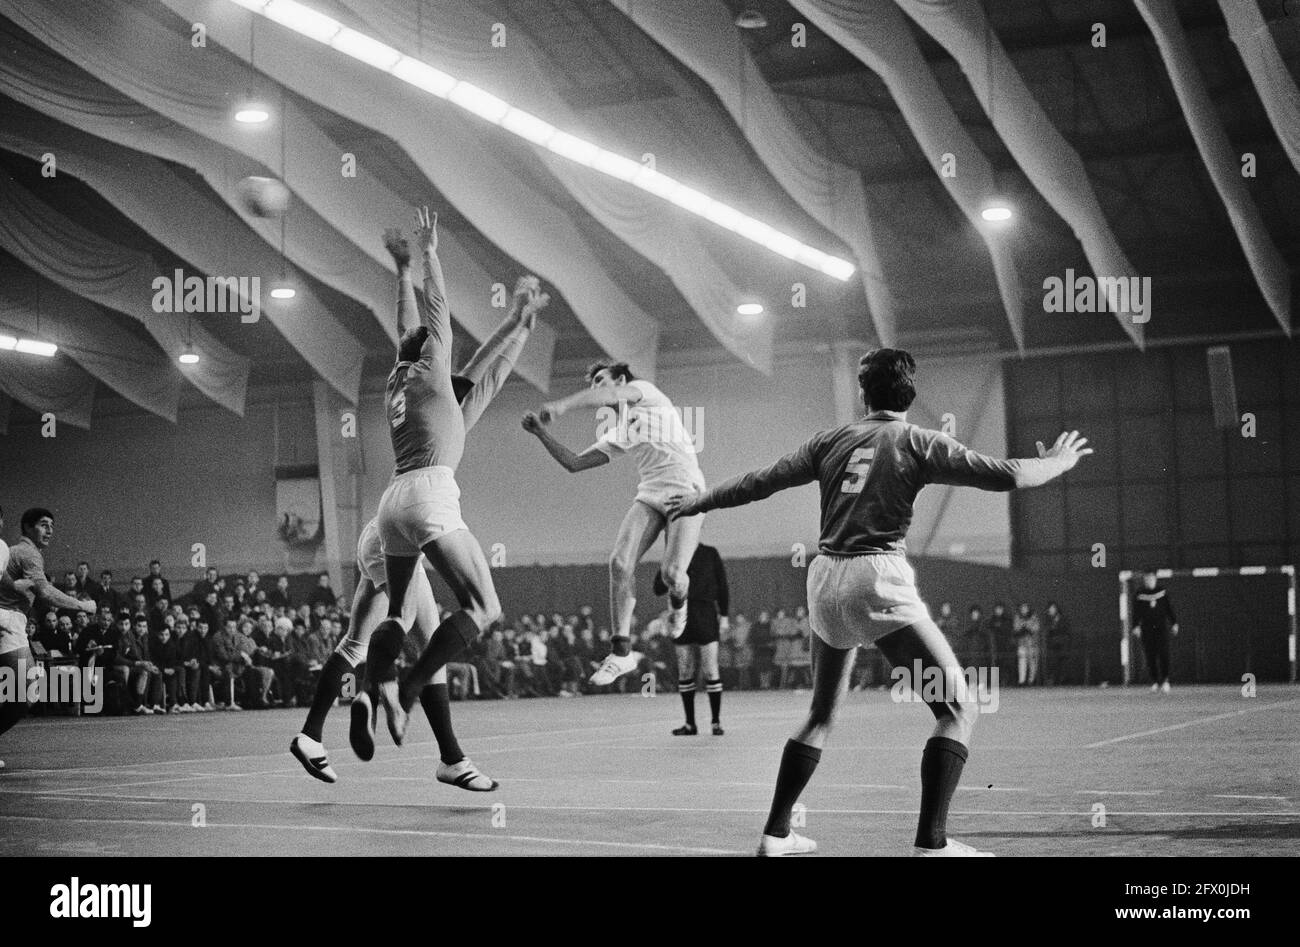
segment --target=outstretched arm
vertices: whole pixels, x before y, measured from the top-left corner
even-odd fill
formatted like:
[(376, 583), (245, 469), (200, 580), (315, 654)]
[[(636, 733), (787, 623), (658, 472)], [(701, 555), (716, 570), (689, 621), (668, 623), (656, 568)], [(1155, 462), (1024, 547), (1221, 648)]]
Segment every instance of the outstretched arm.
[(584, 389), (557, 401), (545, 404), (538, 413), (541, 421), (548, 424), (569, 411), (579, 408), (593, 408), (613, 406), (623, 403), (634, 404), (642, 399), (642, 391), (634, 386), (625, 384), (613, 388), (605, 387)]
[(461, 405), (467, 431), (472, 428), (510, 374), (535, 324), (537, 315), (549, 302), (549, 295), (542, 293), (535, 277), (522, 277), (517, 285), (510, 313), (489, 339), (480, 346), (460, 374), (473, 383), (474, 387), (469, 391)]
[(581, 453), (575, 453), (555, 438), (534, 412), (525, 413), (522, 423), (524, 429), (535, 435), (555, 460), (569, 472), (573, 473), (603, 465), (609, 462), (609, 456), (595, 445), (589, 447)]
[(421, 251), (424, 275), (423, 283), (424, 295), (424, 323), (429, 330), (429, 338), (425, 343), (425, 354), (432, 354), (434, 361), (443, 361), (449, 368), (452, 354), (452, 332), (445, 280), (437, 252), (437, 213), (431, 214), (425, 206), (417, 214), (416, 238)]
[(701, 514), (713, 509), (738, 506), (764, 499), (781, 490), (811, 482), (817, 478), (810, 442), (765, 468), (733, 478), (714, 488), (693, 496), (678, 494), (670, 496), (664, 504), (673, 518)]
[(393, 259), (397, 269), (397, 316), (399, 337), (408, 331), (417, 328), (420, 324), (420, 314), (411, 274), (411, 260), (410, 249), (400, 230), (391, 229), (384, 231), (384, 244)]

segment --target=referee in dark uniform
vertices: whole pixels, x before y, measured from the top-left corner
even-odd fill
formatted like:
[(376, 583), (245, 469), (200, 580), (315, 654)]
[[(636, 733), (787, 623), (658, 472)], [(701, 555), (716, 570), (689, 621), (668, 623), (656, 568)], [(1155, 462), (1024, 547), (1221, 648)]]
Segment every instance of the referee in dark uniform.
[[(698, 733), (694, 710), (697, 664), (703, 671), (712, 717), (712, 735), (722, 736), (724, 732), (719, 721), (723, 689), (718, 662), (719, 634), (729, 628), (729, 593), (726, 574), (720, 555), (715, 547), (699, 544), (688, 567), (689, 589), (686, 627), (682, 635), (675, 640), (679, 679), (678, 688), (685, 714), (685, 725), (672, 731), (674, 735), (694, 735)], [(657, 595), (667, 594), (668, 588), (657, 573), (654, 586)]]
[(1151, 691), (1170, 692), (1169, 674), (1170, 664), (1170, 638), (1178, 634), (1179, 628), (1172, 606), (1168, 590), (1158, 585), (1155, 570), (1147, 569), (1142, 572), (1143, 587), (1135, 595), (1133, 603), (1133, 634), (1140, 638), (1145, 655), (1147, 668), (1152, 680)]

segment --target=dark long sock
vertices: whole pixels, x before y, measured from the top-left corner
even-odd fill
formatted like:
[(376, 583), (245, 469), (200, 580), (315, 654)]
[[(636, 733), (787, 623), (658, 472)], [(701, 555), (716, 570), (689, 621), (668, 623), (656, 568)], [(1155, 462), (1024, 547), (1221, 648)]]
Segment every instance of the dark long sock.
[(695, 703), (696, 687), (694, 679), (687, 681), (679, 681), (678, 690), (683, 706), (686, 725), (692, 727), (696, 726), (695, 711)]
[(763, 833), (776, 837), (786, 837), (790, 832), (791, 810), (816, 769), (821, 757), (821, 750), (791, 739), (786, 742), (782, 757), (770, 813)]
[(321, 671), (311, 706), (301, 732), (311, 738), (318, 741), (322, 740), (323, 726), (330, 709), (341, 693), (344, 679), (349, 674), (355, 673), (353, 666), (343, 655), (336, 652), (330, 655)]
[(477, 624), (466, 611), (460, 610), (451, 614), (434, 632), (430, 641), (403, 683), (402, 690), (403, 705), (408, 711), (423, 688), (428, 685), (435, 673), (463, 651), (478, 638), (480, 631)]
[(452, 724), (450, 713), (448, 684), (428, 684), (420, 693), (420, 701), (437, 741), (442, 762), (449, 765), (461, 761), (465, 755), (458, 743)]
[(921, 779), (922, 785), (921, 808), (915, 843), (918, 847), (936, 849), (946, 845), (946, 822), (951, 800), (959, 781), (968, 753), (967, 747), (957, 741), (942, 737), (931, 737), (925, 745), (921, 765)]
[(627, 656), (630, 652), (630, 637), (624, 636), (613, 636), (611, 639), (611, 650), (614, 655), (622, 657)]
[(723, 688), (721, 679), (715, 679), (713, 680), (706, 680), (705, 684), (711, 712), (711, 719), (714, 724), (720, 723), (720, 713), (722, 702)]

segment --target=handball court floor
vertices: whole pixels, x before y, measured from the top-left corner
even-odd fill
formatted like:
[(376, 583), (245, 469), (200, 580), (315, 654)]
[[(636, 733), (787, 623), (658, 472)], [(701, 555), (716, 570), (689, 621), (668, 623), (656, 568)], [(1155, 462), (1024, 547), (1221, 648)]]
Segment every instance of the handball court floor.
[[(374, 762), (358, 762), (347, 745), (347, 708), (333, 711), (324, 736), (340, 781), (332, 786), (310, 779), (286, 750), (303, 717), (301, 710), (99, 719), (93, 717), (28, 719), (0, 739), (0, 855), (663, 855), (751, 855), (764, 818), (782, 745), (808, 704), (807, 692), (728, 692), (724, 705), (725, 736), (672, 737), (681, 709), (674, 693), (453, 704), (461, 745), (502, 787), (492, 794), (471, 794), (433, 781), (436, 751), (426, 722), (414, 719), (406, 747), (392, 747), (384, 730)], [(1002, 690), (998, 711), (982, 717), (950, 818), (950, 833), (1001, 855), (1300, 855), (1300, 688), (1265, 684), (1252, 699), (1230, 686), (1181, 687), (1165, 697), (1140, 688)], [(908, 854), (918, 799), (919, 758), (932, 718), (921, 704), (894, 704), (886, 690), (850, 694), (819, 769), (805, 796), (807, 834), (819, 841), (821, 856)], [(696, 709), (707, 720), (707, 703), (701, 694)]]

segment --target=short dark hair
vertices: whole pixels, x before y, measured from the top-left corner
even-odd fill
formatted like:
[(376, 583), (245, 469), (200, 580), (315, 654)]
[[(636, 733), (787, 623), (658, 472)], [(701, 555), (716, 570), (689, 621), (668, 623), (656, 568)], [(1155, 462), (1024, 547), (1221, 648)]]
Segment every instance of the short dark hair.
[(858, 379), (865, 403), (875, 410), (906, 411), (916, 397), (914, 378), (916, 363), (910, 353), (900, 349), (883, 348), (870, 351), (860, 358)]
[(588, 383), (592, 382), (600, 371), (606, 371), (613, 376), (621, 377), (624, 384), (636, 380), (627, 362), (611, 362), (597, 361), (587, 367), (586, 376)]
[(105, 576), (112, 578), (113, 574), (110, 570), (105, 569), (101, 571), (101, 578)]
[(23, 514), (20, 520), (20, 528), (23, 533), (36, 525), (41, 519), (48, 518), (54, 521), (54, 515), (50, 510), (40, 507), (34, 507), (26, 510)]

